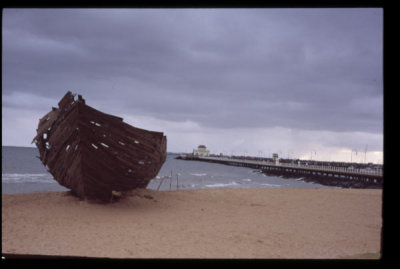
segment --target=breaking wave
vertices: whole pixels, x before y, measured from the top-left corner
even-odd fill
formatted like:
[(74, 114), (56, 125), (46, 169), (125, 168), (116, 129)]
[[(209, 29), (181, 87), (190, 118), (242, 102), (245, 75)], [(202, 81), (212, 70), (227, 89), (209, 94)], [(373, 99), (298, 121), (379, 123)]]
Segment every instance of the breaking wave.
[(271, 187), (281, 187), (281, 185), (275, 184), (262, 183), (259, 185), (263, 185)]
[(236, 182), (231, 182), (229, 183), (218, 183), (205, 185), (204, 187), (209, 188), (222, 188), (232, 186), (241, 185)]
[(199, 176), (205, 176), (208, 174), (204, 173), (190, 173), (190, 175), (201, 177)]
[(13, 173), (9, 173), (7, 174), (2, 174), (2, 183), (57, 183), (50, 174), (23, 174)]

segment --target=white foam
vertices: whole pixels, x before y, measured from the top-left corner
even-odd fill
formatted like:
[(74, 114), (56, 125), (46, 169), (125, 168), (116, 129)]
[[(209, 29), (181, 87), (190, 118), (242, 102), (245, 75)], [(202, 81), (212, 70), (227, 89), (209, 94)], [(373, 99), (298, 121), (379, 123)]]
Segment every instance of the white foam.
[(225, 183), (227, 184), (220, 183), (205, 185), (205, 187), (210, 188), (221, 188), (231, 186), (239, 185), (239, 184), (235, 182), (230, 182), (232, 183)]
[(241, 180), (244, 181), (248, 182), (253, 181), (251, 179), (247, 178)]
[(50, 174), (43, 174), (45, 173), (37, 174), (30, 174), (9, 173), (5, 174), (2, 174), (2, 182), (5, 183), (57, 183)]
[(197, 176), (205, 176), (208, 174), (204, 173), (190, 173), (190, 175)]
[(271, 187), (281, 187), (281, 185), (275, 184), (262, 183), (259, 185), (263, 185)]

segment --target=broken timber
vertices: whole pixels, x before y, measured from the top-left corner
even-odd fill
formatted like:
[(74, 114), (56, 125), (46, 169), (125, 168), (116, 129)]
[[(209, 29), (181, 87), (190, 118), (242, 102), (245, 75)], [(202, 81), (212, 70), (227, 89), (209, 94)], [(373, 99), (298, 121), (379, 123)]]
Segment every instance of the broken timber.
[(82, 198), (109, 201), (114, 191), (126, 191), (138, 188), (145, 188), (148, 184), (158, 173), (166, 158), (166, 136), (161, 132), (155, 132), (137, 128), (124, 123), (122, 118), (103, 113), (85, 104), (85, 100), (79, 94), (77, 100), (71, 92), (67, 92), (58, 104), (58, 108), (54, 108), (40, 120), (36, 136), (33, 141), (39, 149), (40, 159), (59, 184), (72, 190), (73, 193)]

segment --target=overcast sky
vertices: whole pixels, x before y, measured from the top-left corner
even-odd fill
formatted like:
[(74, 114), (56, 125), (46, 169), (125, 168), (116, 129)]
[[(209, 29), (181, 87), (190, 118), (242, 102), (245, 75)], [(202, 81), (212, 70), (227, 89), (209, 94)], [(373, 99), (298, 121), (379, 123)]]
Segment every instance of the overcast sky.
[(82, 94), (87, 104), (104, 112), (123, 117), (125, 122), (140, 128), (164, 132), (167, 136), (167, 151), (172, 152), (190, 152), (200, 144), (204, 144), (214, 153), (241, 155), (268, 156), (276, 152), (284, 157), (341, 161), (374, 162), (383, 163), (383, 111), (382, 52), (383, 12), (380, 8), (313, 9), (3, 9), (2, 80), (2, 145), (30, 146), (40, 118), (51, 109), (68, 90)]

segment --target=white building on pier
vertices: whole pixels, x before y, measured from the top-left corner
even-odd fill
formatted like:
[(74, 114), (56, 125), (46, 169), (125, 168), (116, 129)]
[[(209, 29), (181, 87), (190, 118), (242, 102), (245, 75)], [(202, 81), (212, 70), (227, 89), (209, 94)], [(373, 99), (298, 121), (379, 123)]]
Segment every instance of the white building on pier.
[(194, 156), (207, 157), (209, 156), (209, 149), (208, 151), (205, 145), (199, 145), (198, 148), (193, 150), (193, 154)]

